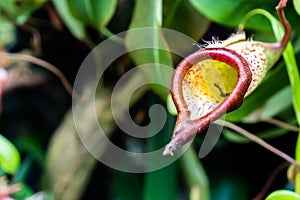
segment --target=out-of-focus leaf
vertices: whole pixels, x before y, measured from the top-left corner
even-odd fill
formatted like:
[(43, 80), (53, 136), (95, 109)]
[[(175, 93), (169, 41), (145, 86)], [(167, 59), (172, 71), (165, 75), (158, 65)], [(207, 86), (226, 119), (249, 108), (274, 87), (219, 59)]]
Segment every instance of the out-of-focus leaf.
[(40, 165), (43, 166), (44, 160), (44, 156), (45, 152), (44, 151), (37, 140), (33, 138), (28, 137), (24, 137), (17, 140), (16, 141), (16, 145), (18, 148), (20, 152), (22, 152), (26, 153), (35, 161)]
[[(133, 18), (130, 25), (130, 29), (134, 28), (153, 27), (157, 27), (162, 25), (162, 1), (160, 0), (146, 1), (141, 0), (137, 0), (135, 6)], [(148, 11), (147, 13), (145, 12)]]
[(53, 3), (55, 7), (65, 24), (73, 35), (79, 39), (84, 40), (82, 39), (87, 38), (83, 23), (79, 20), (75, 18), (72, 14), (68, 3), (67, 0), (53, 0)]
[(293, 4), (295, 9), (299, 16), (300, 14), (300, 0), (293, 0)]
[(248, 193), (249, 187), (248, 183), (249, 184), (243, 176), (241, 176), (242, 174), (238, 172), (228, 171), (223, 171), (225, 170), (220, 169), (219, 171), (221, 171), (222, 170), (222, 173), (217, 171), (214, 175), (214, 179), (211, 180), (211, 200), (227, 200), (240, 199), (242, 200), (249, 199)]
[(210, 24), (210, 20), (209, 20), (198, 12), (188, 1), (177, 0), (175, 1), (171, 0), (168, 0), (164, 1), (164, 16), (163, 27), (178, 31), (187, 35), (193, 38), (194, 40), (198, 41), (206, 32)]
[(256, 123), (256, 122), (261, 120), (262, 119), (267, 119), (272, 118), (287, 110), (292, 108), (292, 98), (291, 87), (288, 85), (282, 89), (269, 98), (264, 105), (259, 108), (248, 115), (243, 119), (243, 122), (248, 123)]
[(45, 0), (30, 0), (34, 3), (33, 4), (37, 5), (45, 2)]
[[(300, 175), (299, 171), (297, 171), (295, 177), (295, 184), (294, 182), (295, 192), (299, 194), (300, 194)], [(298, 162), (300, 161), (300, 131), (299, 129), (298, 136), (296, 146), (295, 157)]]
[(28, 176), (33, 163), (38, 164), (40, 168), (44, 167), (44, 161), (45, 153), (44, 151), (37, 140), (33, 138), (29, 137), (23, 137), (16, 140), (16, 145), (21, 153), (27, 154), (26, 155), (26, 157), (24, 157), (17, 171), (14, 175), (14, 180), (18, 182), (21, 182), (25, 180)]
[(3, 46), (10, 44), (14, 42), (16, 38), (16, 29), (13, 23), (12, 23), (5, 19), (0, 16), (0, 25), (1, 23), (0, 30), (0, 47)]
[[(170, 199), (176, 199), (178, 196), (178, 185), (177, 174), (178, 176), (176, 165), (177, 164), (173, 163), (162, 169), (152, 172), (148, 172), (146, 175), (146, 180), (144, 188), (145, 190), (143, 196), (144, 196), (143, 200), (150, 200), (155, 199), (159, 200)], [(167, 185), (167, 190), (166, 188)]]
[(286, 190), (278, 190), (271, 193), (271, 194), (267, 196), (266, 200), (300, 200), (300, 195), (294, 192)]
[[(213, 21), (219, 23), (223, 25), (235, 27), (239, 25), (240, 22), (247, 12), (254, 9), (261, 8), (272, 13), (276, 17), (275, 7), (279, 1), (263, 1), (255, 0), (251, 1), (241, 0), (218, 0), (214, 1), (200, 0), (189, 0), (194, 7), (201, 13), (208, 18)], [(269, 25), (269, 21), (265, 19), (265, 17), (258, 15), (250, 19), (247, 25), (248, 28), (264, 31), (268, 31), (272, 29)], [(294, 8), (290, 7), (288, 3), (285, 9), (287, 17), (291, 23), (293, 28), (299, 27), (299, 23), (297, 23), (297, 19), (299, 18), (298, 13), (294, 12)]]
[[(145, 181), (143, 197), (144, 200), (150, 200), (155, 199), (159, 200), (170, 199), (178, 199), (178, 162), (174, 162), (167, 166), (162, 169), (156, 170), (158, 171), (148, 172), (145, 176)], [(148, 144), (149, 152), (156, 150), (164, 145), (168, 140), (172, 132), (173, 126), (175, 122), (175, 117), (168, 115), (167, 122), (161, 132), (148, 140)], [(155, 127), (160, 119), (156, 119), (151, 122), (152, 126)], [(152, 163), (150, 162), (155, 162), (156, 159), (150, 159), (146, 162)], [(155, 100), (153, 103), (157, 103)], [(166, 188), (167, 185), (167, 190)]]
[[(130, 54), (133, 59), (137, 65), (148, 64), (153, 64), (153, 73), (147, 72), (147, 77), (151, 80), (165, 80), (167, 76), (168, 78), (172, 75), (162, 73), (158, 64), (163, 64), (168, 66), (172, 66), (171, 56), (170, 53), (164, 50), (160, 50), (161, 48), (168, 49), (168, 46), (165, 39), (163, 34), (160, 30), (162, 23), (162, 1), (160, 0), (147, 1), (141, 0), (137, 0), (135, 6), (134, 15), (130, 25), (130, 29), (140, 28), (141, 32), (143, 29), (141, 28), (152, 27), (151, 29), (147, 29), (141, 34), (137, 34), (133, 31), (131, 31), (127, 34), (125, 39), (126, 47), (131, 51)], [(168, 92), (165, 88), (161, 87), (153, 86), (154, 91), (164, 98), (168, 97), (167, 96)], [(154, 48), (148, 49), (141, 49), (140, 50), (141, 46), (151, 46)]]
[(13, 1), (11, 0), (1, 0), (0, 3), (0, 11), (2, 10), (7, 14), (8, 14), (10, 18), (14, 19), (17, 14), (17, 10), (15, 5)]
[(33, 163), (33, 159), (28, 156), (26, 156), (26, 157), (22, 159), (22, 161), (19, 166), (18, 170), (14, 174), (14, 181), (19, 182), (25, 181), (28, 176), (31, 173), (29, 173)]
[(291, 87), (289, 86), (287, 86), (281, 90), (271, 97), (261, 109), (260, 118), (271, 118), (275, 116), (279, 113), (285, 110), (292, 105), (292, 98)]
[[(127, 200), (125, 199), (136, 200), (141, 199), (142, 195), (143, 185), (141, 184), (141, 180), (138, 174), (135, 174), (118, 171), (115, 171), (112, 176), (115, 181), (114, 181), (112, 189), (112, 199)], [(129, 179), (130, 180), (130, 184), (128, 184)]]
[(52, 194), (48, 192), (40, 191), (41, 192), (34, 193), (34, 194), (27, 198), (25, 199), (28, 200), (55, 200)]
[(10, 174), (11, 174), (15, 173), (20, 163), (20, 155), (18, 151), (14, 145), (7, 139), (1, 135), (0, 136), (0, 167), (6, 172)]
[[(191, 198), (193, 194), (194, 195), (200, 197), (196, 199), (206, 200), (209, 200), (210, 193), (209, 192), (209, 183), (208, 178), (205, 172), (205, 170), (199, 161), (199, 157), (198, 159), (196, 152), (191, 148), (188, 148), (187, 150), (180, 160), (184, 173), (184, 174), (189, 185), (192, 190), (191, 193)], [(195, 188), (198, 188), (198, 192), (199, 196), (194, 194), (197, 192), (192, 192), (194, 187), (194, 191), (195, 191)]]
[(177, 115), (177, 111), (171, 95), (170, 93), (167, 97), (166, 104), (167, 102), (167, 108), (170, 114), (175, 115)]
[(30, 1), (23, 1), (23, 2), (8, 0), (4, 0), (0, 1), (0, 11), (3, 10), (9, 20), (13, 20), (16, 23), (20, 25), (24, 24), (31, 15), (33, 11), (35, 11), (40, 6), (44, 3), (46, 2), (46, 0)]
[(117, 4), (117, 0), (106, 1), (92, 0), (67, 0), (72, 14), (74, 16), (79, 20), (86, 25), (89, 25), (93, 27), (103, 34), (105, 34), (108, 32), (105, 27), (110, 20), (114, 14)]
[(300, 40), (299, 36), (293, 44), (294, 48), (295, 55), (296, 53), (297, 55), (300, 51)]
[(112, 17), (115, 11), (117, 4), (117, 0), (102, 1), (96, 0), (91, 0), (92, 8), (94, 15), (94, 23), (97, 29), (100, 31), (105, 27)]
[(25, 199), (33, 195), (34, 194), (32, 189), (28, 186), (27, 185), (22, 183), (17, 183), (20, 184), (21, 188), (19, 191), (15, 192), (12, 196), (13, 198), (18, 200), (19, 199)]
[(264, 105), (267, 100), (287, 85), (288, 85), (288, 77), (285, 69), (281, 63), (280, 65), (276, 66), (277, 67), (271, 70), (273, 71), (268, 72), (262, 83), (255, 89), (253, 93), (246, 98), (243, 102), (242, 106), (240, 108), (233, 112), (226, 114), (226, 120), (234, 122), (242, 121), (244, 117), (245, 117), (250, 113), (256, 109)]
[(247, 3), (244, 7), (243, 4), (246, 4), (241, 1), (234, 1), (226, 0), (228, 1), (218, 0), (214, 1), (194, 0), (190, 0), (191, 4), (200, 12), (202, 13), (210, 19), (211, 19), (216, 22), (221, 23), (228, 23), (228, 25), (231, 25), (236, 26), (247, 11), (251, 10), (251, 6), (250, 8), (248, 7), (252, 5)]
[(92, 25), (92, 22), (94, 19), (91, 1), (89, 0), (67, 0), (69, 8), (70, 8), (71, 14), (77, 18), (79, 20), (85, 24), (89, 24)]
[[(231, 26), (237, 26), (246, 13), (251, 10), (255, 8), (260, 7), (269, 8), (268, 10), (274, 9), (277, 3), (271, 3), (267, 4), (266, 2), (256, 1), (247, 2), (240, 0), (239, 1), (233, 0), (218, 0), (214, 1), (198, 0), (190, 0), (191, 4), (201, 13), (207, 17), (215, 22), (220, 23), (224, 25)], [(255, 28), (260, 30), (264, 30), (269, 28), (267, 25), (267, 21), (257, 16), (254, 20), (251, 20), (251, 25), (249, 22), (248, 27), (251, 28)]]
[(16, 1), (15, 4), (17, 5), (18, 11), (18, 15), (17, 15), (15, 20), (17, 24), (22, 25), (31, 17), (32, 13), (36, 10), (47, 1), (45, 0), (34, 1), (30, 0), (32, 1), (24, 1), (24, 4), (22, 1), (21, 7)]

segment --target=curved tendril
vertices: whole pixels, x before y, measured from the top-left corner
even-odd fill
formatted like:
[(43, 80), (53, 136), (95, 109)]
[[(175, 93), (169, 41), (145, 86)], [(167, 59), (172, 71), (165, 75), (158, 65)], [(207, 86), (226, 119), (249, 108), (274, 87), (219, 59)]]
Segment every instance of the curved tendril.
[[(280, 48), (284, 49), (286, 46), (290, 38), (291, 34), (291, 27), (288, 21), (285, 16), (284, 9), (284, 7), (286, 7), (287, 0), (281, 0), (277, 6), (276, 5), (276, 10), (278, 17), (279, 20), (284, 29), (284, 34), (280, 41), (278, 42), (273, 43), (273, 45), (272, 46), (276, 48)], [(238, 29), (237, 33), (243, 32), (245, 25), (249, 19), (253, 16), (258, 14), (263, 15), (269, 19), (272, 24), (272, 17), (273, 17), (270, 13), (265, 10), (261, 9), (255, 9), (250, 11), (244, 16), (244, 17), (238, 27)]]
[[(23, 61), (32, 63), (40, 66), (48, 70), (57, 76), (60, 80), (62, 84), (70, 96), (72, 97), (73, 93), (73, 88), (71, 84), (69, 83), (67, 79), (61, 71), (55, 66), (43, 60), (33, 56), (23, 54), (13, 53), (0, 52), (0, 58), (2, 58), (2, 57), (6, 59)], [(78, 97), (77, 96), (77, 95), (74, 91), (74, 96)]]
[(283, 169), (289, 166), (287, 162), (285, 162), (281, 164), (276, 167), (271, 174), (265, 183), (265, 184), (261, 190), (252, 200), (259, 200), (263, 199), (264, 195), (265, 197), (268, 191), (272, 185), (275, 179)]
[(300, 167), (300, 163), (287, 154), (276, 148), (272, 146), (260, 138), (255, 135), (236, 125), (230, 122), (218, 119), (215, 123), (220, 125), (225, 126), (239, 133), (253, 141), (258, 144), (262, 146), (275, 154), (284, 159), (290, 163), (296, 166)]
[(284, 49), (289, 41), (291, 34), (291, 27), (288, 21), (285, 16), (284, 9), (282, 8), (286, 7), (286, 4), (288, 0), (281, 0), (278, 5), (277, 4), (276, 10), (280, 23), (283, 25), (284, 29), (284, 35), (282, 39), (281, 39), (279, 43), (282, 48)]

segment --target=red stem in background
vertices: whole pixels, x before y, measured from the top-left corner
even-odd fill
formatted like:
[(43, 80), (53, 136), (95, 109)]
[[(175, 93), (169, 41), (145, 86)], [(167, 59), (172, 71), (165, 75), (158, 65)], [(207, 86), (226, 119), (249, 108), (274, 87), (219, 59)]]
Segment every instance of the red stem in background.
[(0, 115), (2, 112), (2, 107), (3, 93), (6, 81), (7, 81), (8, 76), (7, 72), (4, 68), (0, 66)]

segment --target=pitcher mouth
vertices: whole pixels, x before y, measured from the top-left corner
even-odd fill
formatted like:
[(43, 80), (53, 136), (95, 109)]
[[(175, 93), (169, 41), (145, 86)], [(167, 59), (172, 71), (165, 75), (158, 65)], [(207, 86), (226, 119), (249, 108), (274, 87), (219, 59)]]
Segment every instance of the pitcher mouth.
[[(173, 151), (179, 148), (187, 142), (199, 132), (204, 131), (215, 120), (222, 116), (224, 113), (232, 111), (236, 109), (241, 105), (248, 88), (252, 80), (252, 75), (247, 61), (240, 55), (234, 51), (226, 48), (205, 48), (194, 53), (183, 60), (177, 67), (173, 76), (172, 91), (173, 99), (178, 112), (178, 115), (174, 133), (171, 141), (165, 148), (164, 155), (170, 154), (171, 156)], [(193, 93), (187, 94), (183, 87), (185, 76), (191, 67), (204, 60), (208, 60), (217, 61), (221, 63), (224, 63), (229, 66), (237, 72), (237, 80), (235, 85), (230, 93), (224, 95), (222, 101), (218, 102), (214, 101), (207, 101), (208, 107), (212, 108), (203, 114), (195, 118), (194, 112), (187, 97), (188, 94), (192, 97)], [(220, 93), (220, 86), (212, 84), (217, 87), (216, 91)], [(209, 82), (214, 80), (206, 80)]]

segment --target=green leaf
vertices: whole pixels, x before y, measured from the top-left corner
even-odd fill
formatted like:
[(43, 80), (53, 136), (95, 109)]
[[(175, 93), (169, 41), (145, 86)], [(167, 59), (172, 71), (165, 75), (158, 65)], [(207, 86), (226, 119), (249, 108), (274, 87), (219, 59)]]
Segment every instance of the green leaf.
[[(191, 189), (191, 200), (194, 195), (195, 198), (192, 199), (210, 200), (209, 199), (210, 194), (209, 187), (209, 181), (204, 168), (199, 160), (199, 159), (196, 153), (192, 148), (188, 148), (184, 155), (180, 159), (184, 174), (189, 185)], [(198, 198), (195, 197), (196, 195)]]
[(209, 20), (198, 12), (189, 2), (190, 1), (180, 0), (165, 0), (164, 3), (164, 16), (163, 27), (178, 31), (187, 35), (194, 39), (194, 40), (199, 41), (202, 36), (206, 33), (208, 28), (210, 24), (210, 20)]
[(106, 26), (112, 17), (114, 15), (117, 4), (117, 0), (106, 1), (92, 0), (67, 0), (72, 14), (75, 17), (86, 25), (90, 25), (96, 29), (101, 33), (105, 35), (109, 36), (113, 35), (106, 29)]
[(13, 194), (12, 196), (13, 198), (18, 200), (19, 199), (25, 199), (33, 195), (34, 194), (32, 189), (30, 187), (23, 183), (17, 183), (21, 185), (21, 189)]
[(291, 191), (285, 190), (278, 190), (271, 193), (271, 194), (267, 196), (266, 200), (300, 200), (300, 195), (299, 195), (296, 193)]
[(15, 173), (19, 166), (20, 162), (20, 155), (18, 151), (12, 143), (7, 139), (1, 135), (0, 136), (0, 167), (7, 173), (11, 174)]
[(178, 184), (177, 176), (178, 174), (176, 169), (177, 169), (176, 165), (177, 164), (173, 163), (162, 169), (152, 172), (148, 172), (146, 175), (143, 198), (145, 200), (153, 200), (151, 199), (159, 200), (172, 199), (176, 199), (178, 196), (177, 190)]
[(70, 10), (73, 16), (74, 16), (79, 20), (85, 24), (93, 25), (92, 24), (92, 20), (93, 22), (94, 18), (91, 1), (89, 0), (67, 0)]
[(300, 14), (300, 0), (293, 0), (293, 4), (295, 9), (299, 16)]
[(211, 19), (216, 22), (221, 23), (229, 23), (227, 24), (236, 26), (240, 21), (240, 20), (248, 10), (252, 10), (249, 7), (250, 4), (247, 5), (247, 7), (243, 6), (243, 2), (242, 1), (226, 0), (227, 1), (221, 0), (210, 1), (198, 0), (190, 0), (190, 3), (200, 12), (210, 19)]
[(13, 23), (5, 19), (0, 16), (0, 25), (1, 23), (0, 30), (0, 46), (4, 46), (13, 43), (16, 39), (16, 28)]
[(9, 15), (9, 18), (13, 19), (15, 18), (17, 14), (17, 10), (15, 5), (13, 1), (11, 0), (1, 0), (0, 3), (0, 11), (4, 10), (3, 11), (8, 15)]
[(172, 98), (171, 94), (170, 93), (167, 97), (166, 101), (167, 107), (168, 112), (173, 115), (177, 115), (178, 114), (177, 112), (176, 107)]
[[(293, 109), (292, 102), (292, 97), (291, 88), (288, 84), (287, 86), (280, 90), (269, 98), (264, 104), (264, 105), (259, 108), (255, 110), (244, 118), (242, 122), (249, 123), (255, 123), (262, 120), (263, 119), (269, 119), (274, 117), (277, 116), (282, 119), (286, 120), (289, 116), (288, 117), (284, 112), (290, 109)], [(295, 125), (296, 120), (292, 120), (295, 122), (293, 122)], [(280, 115), (284, 115), (285, 116), (280, 116)]]
[(234, 122), (238, 122), (243, 120), (245, 117), (256, 109), (262, 107), (270, 97), (271, 97), (287, 85), (288, 85), (288, 77), (285, 69), (283, 65), (283, 63), (281, 63), (281, 64), (277, 66), (271, 71), (266, 74), (266, 76), (260, 85), (255, 89), (253, 93), (249, 95), (246, 99), (245, 98), (242, 105), (240, 108), (233, 112), (226, 114), (226, 120)]
[(283, 56), (285, 61), (288, 74), (290, 81), (291, 89), (292, 87), (293, 101), (294, 110), (295, 112), (297, 121), (300, 126), (300, 89), (299, 91), (300, 85), (300, 78), (298, 69), (293, 48), (290, 42), (289, 42), (284, 52), (283, 51)]
[(46, 0), (32, 1), (24, 1), (21, 3), (17, 1), (9, 0), (4, 0), (0, 1), (0, 11), (2, 11), (3, 10), (6, 15), (3, 16), (5, 16), (10, 20), (18, 24), (19, 25), (23, 25), (35, 10), (37, 10), (39, 6), (40, 6), (47, 1)]
[(27, 156), (24, 158), (23, 158), (21, 163), (18, 168), (18, 169), (14, 174), (14, 181), (19, 182), (25, 181), (28, 176), (30, 176), (30, 170), (33, 164), (33, 159), (31, 157)]
[[(179, 184), (178, 177), (178, 162), (173, 162), (173, 163), (161, 169), (152, 172), (148, 172), (145, 176), (145, 181), (143, 197), (144, 200), (151, 200), (156, 199), (154, 200), (177, 199), (178, 197), (178, 182)], [(167, 118), (167, 121), (160, 133), (150, 138), (147, 142), (147, 152), (151, 152), (160, 148), (168, 141), (175, 122), (175, 117), (169, 115)], [(159, 120), (158, 118), (151, 122), (153, 128), (155, 129)], [(156, 101), (157, 97), (155, 97), (150, 99), (151, 103), (155, 104), (160, 102)], [(156, 158), (152, 158), (146, 161), (151, 165), (151, 163), (156, 162)], [(151, 132), (151, 127), (149, 131)]]
[(37, 5), (41, 4), (45, 2), (45, 0), (32, 0), (32, 3), (36, 5)]
[(87, 38), (85, 30), (84, 25), (81, 21), (75, 18), (72, 14), (68, 3), (67, 0), (54, 0), (52, 1), (56, 9), (61, 17), (63, 21), (70, 31), (74, 36), (81, 40), (83, 40), (86, 38)]
[[(148, 64), (153, 64), (153, 69), (150, 73), (148, 72), (144, 72), (149, 79), (150, 80), (156, 80), (160, 81), (165, 80), (170, 78), (171, 74), (165, 74), (161, 72), (159, 64), (167, 65), (168, 66), (172, 66), (171, 55), (167, 50), (168, 49), (168, 45), (164, 37), (163, 33), (160, 29), (162, 24), (162, 1), (160, 0), (144, 1), (146, 0), (137, 0), (135, 6), (133, 18), (130, 24), (130, 29), (135, 29), (139, 28), (140, 32), (130, 31), (126, 36), (125, 41), (127, 49), (130, 51), (130, 55), (134, 61), (137, 65)], [(153, 86), (154, 91), (158, 94), (165, 99), (167, 96), (168, 92), (165, 88), (161, 87)], [(143, 49), (139, 49), (143, 46), (150, 46), (153, 48)]]
[(291, 87), (289, 86), (287, 86), (281, 90), (271, 97), (261, 109), (260, 118), (271, 118), (275, 116), (281, 112), (285, 110), (292, 105), (292, 98)]
[(91, 0), (92, 9), (94, 14), (93, 13), (94, 18), (93, 19), (95, 27), (96, 28), (101, 32), (101, 30), (103, 30), (108, 23), (112, 17), (115, 11), (117, 4), (117, 0), (102, 1), (96, 0)]
[[(253, 9), (258, 7), (269, 8), (266, 10), (274, 10), (276, 5), (274, 2), (267, 4), (266, 2), (258, 1), (259, 0), (254, 1), (246, 2), (242, 0), (217, 0), (213, 1), (199, 0), (190, 0), (191, 4), (202, 14), (215, 22), (228, 26), (236, 27), (240, 22), (246, 13)], [(249, 28), (254, 28), (260, 30), (268, 30), (269, 28), (266, 20), (260, 17), (254, 17), (248, 25)]]
[(15, 21), (18, 25), (22, 25), (31, 17), (32, 13), (36, 10), (43, 4), (47, 1), (45, 0), (41, 0), (37, 1), (29, 0), (31, 1), (27, 1), (21, 4), (21, 6), (17, 4), (19, 3), (17, 2), (15, 2), (15, 6), (16, 5), (18, 9), (17, 12), (18, 12), (16, 17)]
[(15, 141), (15, 143), (21, 153), (25, 153), (32, 158), (35, 162), (41, 166), (43, 166), (44, 162), (45, 152), (41, 146), (39, 141), (36, 139), (32, 137), (21, 137)]
[[(217, 0), (213, 1), (201, 0), (189, 0), (194, 7), (201, 13), (208, 18), (213, 21), (223, 25), (234, 27), (238, 26), (245, 14), (251, 10), (258, 8), (261, 8), (268, 11), (274, 15), (276, 15), (275, 8), (279, 1), (266, 1), (254, 0), (250, 1), (244, 0)], [(250, 19), (247, 28), (254, 29), (262, 31), (270, 31), (271, 27), (269, 26), (269, 22), (262, 16), (258, 15)], [(287, 17), (289, 20), (292, 26), (295, 30), (299, 29), (299, 25), (298, 21), (299, 17), (294, 8), (288, 3), (285, 9)]]
[(14, 180), (18, 182), (22, 182), (22, 181), (26, 180), (27, 177), (30, 176), (30, 170), (33, 164), (38, 164), (40, 168), (44, 167), (45, 157), (45, 152), (41, 146), (39, 141), (35, 138), (31, 137), (22, 137), (15, 140), (15, 143), (19, 151), (20, 152), (25, 155), (18, 169), (14, 175)]
[(130, 29), (134, 28), (151, 27), (158, 27), (162, 25), (162, 0), (155, 0), (149, 1), (141, 0), (137, 0), (135, 6), (133, 18), (130, 25)]
[(128, 173), (120, 171), (115, 171), (112, 175), (114, 182), (113, 180), (112, 190), (111, 195), (112, 193), (112, 199), (125, 200), (137, 200), (141, 199), (142, 196), (143, 186), (141, 183), (141, 178), (140, 180), (139, 174)]
[[(300, 131), (299, 129), (298, 136), (296, 146), (295, 154), (295, 158), (299, 163), (300, 159)], [(297, 171), (295, 179), (295, 192), (299, 194), (300, 194), (300, 172), (298, 171)]]

